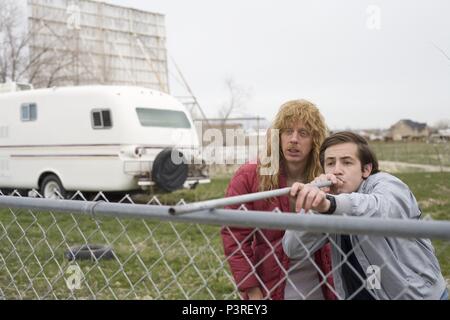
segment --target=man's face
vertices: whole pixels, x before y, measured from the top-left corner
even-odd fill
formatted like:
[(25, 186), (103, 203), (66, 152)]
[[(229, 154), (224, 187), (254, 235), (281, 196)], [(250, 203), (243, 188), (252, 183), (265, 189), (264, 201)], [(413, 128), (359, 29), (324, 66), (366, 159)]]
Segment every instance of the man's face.
[(312, 138), (311, 133), (307, 130), (302, 121), (298, 121), (288, 127), (281, 130), (281, 146), (284, 157), (287, 162), (294, 163), (301, 163), (307, 161), (309, 155), (312, 149)]
[(362, 170), (361, 163), (357, 155), (357, 145), (353, 143), (343, 143), (329, 147), (325, 150), (324, 169), (326, 174), (334, 174), (337, 178), (343, 182), (342, 186), (337, 189), (337, 194), (344, 193), (349, 193), (356, 192), (364, 179), (368, 177), (372, 169), (372, 164), (368, 164)]

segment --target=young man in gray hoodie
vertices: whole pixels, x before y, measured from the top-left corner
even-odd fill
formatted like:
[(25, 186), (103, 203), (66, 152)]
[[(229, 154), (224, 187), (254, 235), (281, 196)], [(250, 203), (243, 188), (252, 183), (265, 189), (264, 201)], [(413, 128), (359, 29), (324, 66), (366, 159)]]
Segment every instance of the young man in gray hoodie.
[[(283, 249), (289, 257), (301, 261), (312, 255), (326, 243), (331, 240), (333, 273), (336, 295), (341, 299), (377, 300), (382, 299), (448, 299), (447, 288), (430, 240), (426, 239), (411, 239), (358, 235), (321, 234), (288, 230), (283, 239)], [(309, 184), (295, 183), (292, 187), (291, 196), (296, 197), (296, 212), (312, 210), (316, 213), (362, 217), (396, 219), (420, 219), (421, 212), (414, 196), (406, 184), (390, 174), (379, 172), (377, 159), (364, 138), (351, 132), (340, 132), (327, 137), (320, 150), (320, 161), (325, 173), (314, 181), (328, 180), (332, 182), (332, 188), (320, 189)]]

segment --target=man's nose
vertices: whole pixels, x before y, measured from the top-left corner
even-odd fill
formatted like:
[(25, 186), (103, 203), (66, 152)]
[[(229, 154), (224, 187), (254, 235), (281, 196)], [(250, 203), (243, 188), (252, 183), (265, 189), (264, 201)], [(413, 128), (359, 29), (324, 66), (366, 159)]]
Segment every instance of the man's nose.
[(333, 169), (333, 172), (331, 172), (335, 175), (341, 175), (343, 173), (342, 169), (342, 165), (340, 163), (336, 163)]
[(298, 143), (299, 140), (299, 136), (297, 132), (294, 132), (290, 137), (289, 141), (292, 143)]

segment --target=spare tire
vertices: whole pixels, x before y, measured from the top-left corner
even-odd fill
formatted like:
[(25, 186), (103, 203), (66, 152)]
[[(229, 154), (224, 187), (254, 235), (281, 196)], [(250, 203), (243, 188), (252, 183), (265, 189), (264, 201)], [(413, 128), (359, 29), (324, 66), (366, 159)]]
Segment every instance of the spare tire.
[(93, 260), (106, 259), (106, 260), (114, 258), (114, 254), (111, 246), (100, 245), (92, 244), (88, 244), (86, 245), (82, 245), (70, 247), (65, 253), (66, 258), (70, 261), (77, 260)]
[[(183, 154), (179, 151), (175, 149), (167, 148), (160, 152), (155, 159), (152, 169), (152, 178), (156, 185), (162, 189), (166, 191), (171, 192), (176, 190), (182, 188), (187, 179), (188, 175), (188, 166), (186, 162)], [(177, 159), (182, 159), (181, 163), (174, 163), (172, 160), (172, 152), (179, 157)]]

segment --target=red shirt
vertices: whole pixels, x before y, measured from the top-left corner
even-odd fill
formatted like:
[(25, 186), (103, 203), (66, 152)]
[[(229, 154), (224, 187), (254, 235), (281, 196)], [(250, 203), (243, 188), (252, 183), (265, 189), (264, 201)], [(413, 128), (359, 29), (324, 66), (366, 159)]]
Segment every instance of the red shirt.
[[(223, 226), (221, 232), (225, 254), (229, 263), (232, 273), (239, 290), (244, 292), (253, 287), (260, 287), (265, 297), (269, 293), (271, 299), (280, 300), (284, 299), (285, 282), (289, 265), (289, 259), (285, 254), (282, 247), (282, 239), (284, 235), (284, 230), (272, 230), (248, 228), (242, 228)], [(259, 182), (256, 164), (246, 164), (240, 167), (230, 182), (226, 193), (226, 197), (259, 192)], [(329, 286), (334, 287), (331, 275), (331, 254), (330, 245), (326, 244), (314, 254), (315, 261), (325, 275), (330, 275), (324, 283), (322, 289), (325, 299), (332, 300), (336, 298)], [(283, 212), (290, 212), (289, 199), (287, 195), (270, 200), (262, 200), (246, 203), (245, 206), (248, 210), (273, 212), (276, 208)], [(279, 187), (283, 188), (287, 186), (285, 174), (280, 174)], [(238, 209), (240, 205), (226, 207), (230, 209)], [(319, 282), (324, 281), (318, 271)]]

